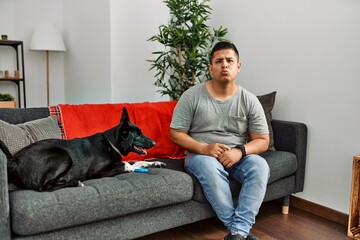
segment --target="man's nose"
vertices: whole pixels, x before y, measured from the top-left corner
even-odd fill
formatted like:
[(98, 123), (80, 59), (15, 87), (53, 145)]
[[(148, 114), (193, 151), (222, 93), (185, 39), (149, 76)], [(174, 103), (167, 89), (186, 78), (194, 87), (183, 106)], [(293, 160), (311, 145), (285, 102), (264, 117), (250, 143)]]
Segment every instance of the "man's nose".
[(227, 68), (228, 66), (228, 64), (226, 60), (223, 60), (222, 62), (222, 66), (223, 68)]

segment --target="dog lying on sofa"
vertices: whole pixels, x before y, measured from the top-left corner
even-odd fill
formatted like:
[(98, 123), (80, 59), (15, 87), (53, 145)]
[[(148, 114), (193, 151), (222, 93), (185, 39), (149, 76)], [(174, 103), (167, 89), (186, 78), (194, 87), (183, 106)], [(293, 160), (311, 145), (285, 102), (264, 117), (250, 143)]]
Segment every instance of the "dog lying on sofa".
[(109, 130), (92, 135), (88, 137), (72, 139), (73, 140), (51, 139), (42, 140), (29, 145), (12, 155), (7, 147), (0, 140), (0, 147), (9, 159), (8, 166), (9, 180), (15, 184), (18, 188), (35, 190), (40, 191), (50, 191), (65, 187), (84, 186), (81, 181), (97, 178), (113, 176), (125, 172), (132, 172), (135, 168), (160, 167), (165, 167), (165, 164), (161, 162), (137, 162), (132, 165), (127, 162), (121, 161), (122, 155), (126, 156), (130, 152), (134, 152), (140, 155), (146, 155), (146, 150), (155, 146), (155, 142), (143, 134), (139, 127), (131, 123), (126, 108), (123, 108), (122, 116), (119, 124)]

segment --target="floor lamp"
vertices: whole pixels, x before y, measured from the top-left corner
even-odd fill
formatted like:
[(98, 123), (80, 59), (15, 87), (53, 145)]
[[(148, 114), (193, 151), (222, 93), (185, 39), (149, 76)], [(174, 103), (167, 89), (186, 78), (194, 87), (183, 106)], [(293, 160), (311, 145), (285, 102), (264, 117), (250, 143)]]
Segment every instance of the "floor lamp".
[(50, 99), (49, 76), (49, 51), (61, 52), (65, 52), (66, 50), (60, 30), (58, 29), (56, 25), (49, 23), (41, 23), (36, 26), (33, 32), (31, 41), (30, 46), (30, 50), (37, 51), (45, 51), (46, 55), (46, 72), (47, 94), (47, 105), (50, 106)]

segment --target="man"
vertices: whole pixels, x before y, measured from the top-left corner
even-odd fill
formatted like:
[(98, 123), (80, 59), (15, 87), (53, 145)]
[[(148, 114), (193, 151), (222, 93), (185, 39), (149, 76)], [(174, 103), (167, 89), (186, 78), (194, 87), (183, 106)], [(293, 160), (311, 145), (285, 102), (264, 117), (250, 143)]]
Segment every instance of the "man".
[[(187, 90), (180, 98), (174, 111), (170, 133), (172, 141), (187, 150), (185, 165), (186, 170), (197, 178), (201, 185), (206, 198), (212, 206), (218, 217), (230, 231), (224, 240), (253, 239), (259, 239), (254, 235), (250, 231), (264, 197), (269, 176), (269, 168), (266, 161), (258, 155), (268, 149), (269, 141), (269, 133), (264, 112), (262, 107), (256, 96), (239, 86), (236, 82), (236, 78), (240, 71), (241, 65), (237, 49), (231, 42), (218, 42), (211, 51), (209, 69), (213, 79), (197, 85)], [(235, 209), (227, 177), (231, 177), (242, 184), (237, 206)]]

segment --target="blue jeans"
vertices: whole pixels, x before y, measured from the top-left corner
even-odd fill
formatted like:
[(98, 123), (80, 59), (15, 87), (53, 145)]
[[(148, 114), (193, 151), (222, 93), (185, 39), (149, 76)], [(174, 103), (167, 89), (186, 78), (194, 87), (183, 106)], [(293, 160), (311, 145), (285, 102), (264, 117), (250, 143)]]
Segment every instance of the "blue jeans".
[[(224, 168), (222, 164), (215, 158), (209, 156), (189, 153), (185, 160), (185, 170), (197, 178), (201, 185), (205, 196), (212, 206), (218, 217), (230, 231), (234, 234), (248, 235), (252, 226), (255, 222), (255, 217), (258, 213), (260, 207), (264, 197), (269, 176), (269, 168), (265, 159), (258, 155), (252, 154), (245, 157), (236, 164), (230, 168)], [(235, 209), (230, 189), (228, 177), (231, 177), (243, 185), (239, 194), (238, 203)]]

